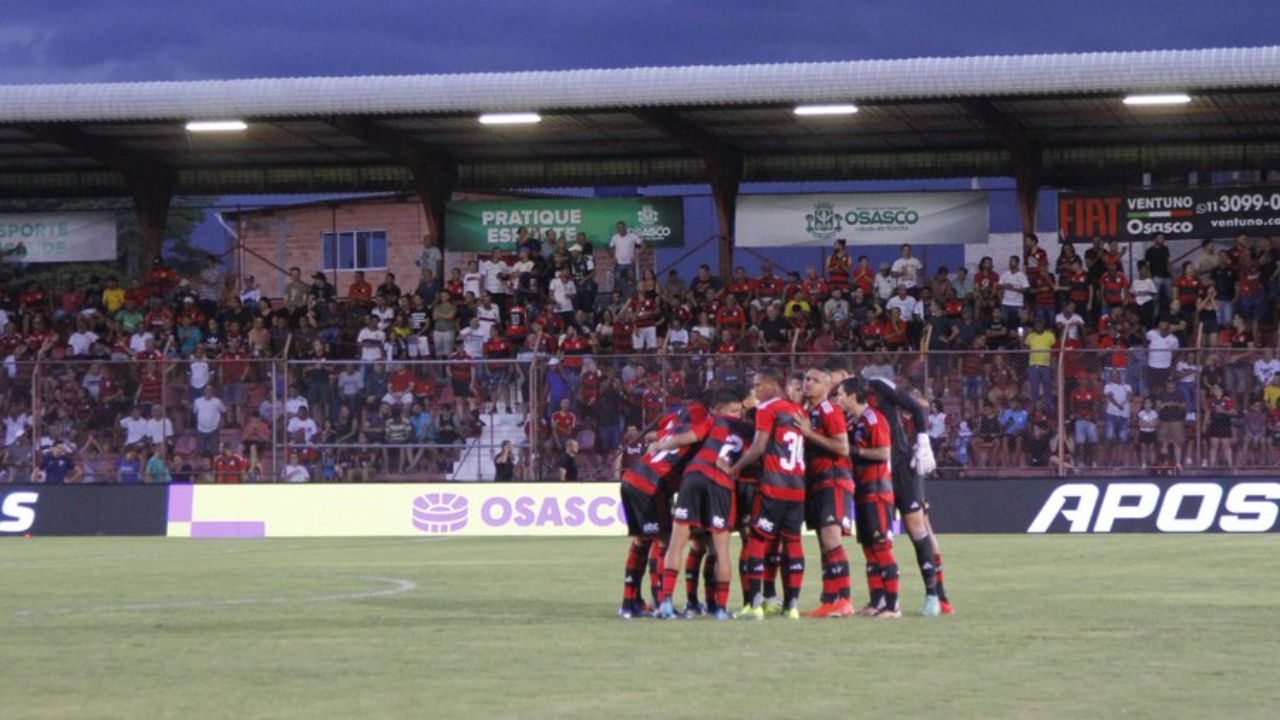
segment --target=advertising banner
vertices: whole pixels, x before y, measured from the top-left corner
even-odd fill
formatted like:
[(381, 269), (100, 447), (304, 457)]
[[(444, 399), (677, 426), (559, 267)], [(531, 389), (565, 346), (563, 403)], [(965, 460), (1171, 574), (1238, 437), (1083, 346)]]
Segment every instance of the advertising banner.
[(168, 535), (172, 537), (325, 537), (362, 536), (623, 536), (627, 532), (617, 483), (545, 484), (467, 484), (307, 485), (172, 485), (168, 509)]
[(579, 232), (583, 232), (596, 249), (605, 248), (614, 233), (617, 222), (622, 221), (650, 247), (681, 247), (684, 242), (683, 199), (679, 197), (636, 197), (628, 198), (502, 199), (449, 202), (446, 207), (445, 231), (449, 250), (471, 251), (514, 250), (518, 228), (525, 227), (540, 234), (550, 228), (572, 239)]
[(166, 533), (166, 507), (169, 487), (161, 485), (106, 486), (102, 485), (13, 485), (0, 487), (0, 536), (162, 536)]
[(0, 248), (6, 262), (45, 263), (97, 261), (113, 261), (117, 259), (117, 220), (114, 212), (67, 212), (59, 213), (0, 214)]
[(737, 199), (735, 244), (743, 247), (828, 246), (841, 237), (853, 245), (986, 243), (989, 231), (989, 200), (986, 192), (928, 192), (924, 193), (885, 193), (742, 195)]
[(1185, 533), (1218, 532), (1280, 532), (1277, 520), (1280, 507), (1280, 482), (1269, 478), (1165, 478), (1093, 479), (1065, 478), (1059, 479), (959, 480), (929, 480), (928, 487), (932, 523), (939, 533), (1119, 533), (1142, 532)]
[(1109, 191), (1072, 192), (1059, 194), (1059, 237), (1062, 242), (1090, 241), (1094, 236), (1124, 241), (1148, 240), (1157, 233), (1164, 233), (1168, 239), (1211, 239), (1233, 237), (1240, 234), (1267, 235), (1280, 231), (1280, 187), (1250, 187), (1157, 189), (1124, 189)]

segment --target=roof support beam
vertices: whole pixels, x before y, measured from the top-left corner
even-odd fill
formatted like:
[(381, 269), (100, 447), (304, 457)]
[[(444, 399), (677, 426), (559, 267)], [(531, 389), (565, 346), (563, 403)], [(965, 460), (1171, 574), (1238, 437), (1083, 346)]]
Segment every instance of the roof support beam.
[(76, 154), (91, 158), (122, 175), (134, 204), (139, 232), (142, 238), (144, 251), (143, 261), (148, 262), (160, 254), (163, 248), (168, 214), (177, 185), (178, 171), (171, 166), (114, 144), (104, 138), (96, 137), (70, 126), (50, 124), (29, 124), (21, 127), (22, 131), (44, 142), (60, 145)]
[(444, 223), (446, 204), (451, 198), (457, 184), (457, 165), (447, 154), (425, 146), (410, 136), (380, 124), (368, 118), (353, 116), (338, 116), (328, 119), (328, 124), (340, 131), (365, 143), (382, 149), (410, 171), (414, 190), (418, 195), (425, 212), (428, 235), (432, 237), (441, 251), (445, 251)]
[(743, 175), (744, 165), (742, 154), (735, 148), (701, 127), (682, 118), (676, 112), (661, 110), (648, 110), (635, 113), (641, 120), (665, 134), (702, 158), (714, 200), (718, 225), (719, 245), (718, 259), (720, 276), (727, 283), (732, 274), (735, 227), (736, 199)]
[(1010, 173), (1015, 179), (1018, 210), (1021, 228), (1024, 235), (1035, 233), (1038, 196), (1043, 172), (1038, 144), (1022, 126), (994, 107), (989, 100), (971, 100), (964, 103), (966, 110), (981, 121), (993, 141), (1007, 149), (1010, 155)]

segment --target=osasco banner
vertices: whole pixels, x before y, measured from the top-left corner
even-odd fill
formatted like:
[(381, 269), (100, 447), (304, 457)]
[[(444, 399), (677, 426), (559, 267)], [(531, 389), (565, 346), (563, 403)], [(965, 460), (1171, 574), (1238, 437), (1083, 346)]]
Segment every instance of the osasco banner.
[(581, 231), (597, 249), (606, 247), (620, 220), (650, 247), (680, 247), (684, 244), (683, 199), (679, 197), (635, 197), (627, 198), (506, 199), (449, 202), (446, 207), (445, 230), (449, 249), (467, 251), (507, 250), (514, 249), (519, 228), (524, 227), (540, 235), (549, 229), (565, 234), (571, 241)]
[(439, 484), (329, 485), (174, 485), (169, 490), (168, 535), (172, 537), (331, 537), (354, 536), (625, 536), (626, 526), (617, 483), (529, 484)]
[(748, 247), (807, 246), (830, 246), (836, 239), (845, 239), (849, 245), (986, 243), (989, 235), (989, 199), (986, 192), (958, 192), (744, 195), (738, 197), (735, 221), (737, 245)]
[(3, 261), (13, 263), (46, 263), (100, 261), (113, 261), (117, 259), (117, 220), (114, 212), (66, 212), (52, 213), (0, 214), (0, 250), (3, 254)]
[(1232, 237), (1240, 234), (1267, 235), (1280, 231), (1280, 186), (1256, 186), (1252, 187), (1157, 189), (1123, 189), (1117, 190), (1061, 193), (1058, 200), (1059, 236), (1062, 242), (1088, 241), (1096, 236), (1109, 240), (1147, 240), (1161, 232), (1169, 239), (1210, 239)]

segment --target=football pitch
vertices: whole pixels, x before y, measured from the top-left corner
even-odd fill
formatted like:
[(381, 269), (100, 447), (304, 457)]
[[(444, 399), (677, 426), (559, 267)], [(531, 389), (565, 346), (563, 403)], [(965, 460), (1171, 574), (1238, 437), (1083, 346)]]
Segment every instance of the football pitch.
[[(906, 617), (900, 620), (853, 619), (744, 621), (616, 619), (625, 544), (623, 539), (361, 539), (335, 540), (10, 539), (0, 543), (0, 718), (114, 718), (735, 717), (1280, 717), (1280, 580), (1276, 536), (1129, 536), (944, 536), (948, 588), (958, 611), (952, 617), (919, 618), (922, 594), (910, 547), (900, 547)], [(821, 574), (811, 552), (803, 608), (815, 606)], [(856, 577), (855, 601), (865, 602), (866, 589)]]

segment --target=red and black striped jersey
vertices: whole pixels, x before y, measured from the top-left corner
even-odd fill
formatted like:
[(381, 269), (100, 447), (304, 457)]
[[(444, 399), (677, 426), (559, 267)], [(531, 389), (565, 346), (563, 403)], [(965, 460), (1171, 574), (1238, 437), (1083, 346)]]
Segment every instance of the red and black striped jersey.
[(701, 441), (712, 426), (704, 405), (694, 402), (662, 417), (659, 422), (656, 440), (693, 430), (698, 436), (694, 442), (677, 448), (655, 452), (646, 452), (635, 462), (623, 471), (622, 481), (651, 495), (656, 493), (660, 487), (667, 492), (675, 492), (682, 477), (684, 466), (693, 455)]
[[(806, 443), (806, 465), (808, 486), (814, 488), (835, 484), (849, 490), (853, 490), (852, 465), (847, 455), (836, 453), (819, 446), (815, 443)], [(847, 437), (847, 423), (844, 413), (829, 400), (824, 401), (808, 409), (808, 416), (811, 427), (818, 433), (831, 438)]]
[[(875, 408), (868, 406), (849, 428), (849, 440), (851, 448), (867, 449), (891, 446), (891, 434), (888, 422), (883, 414)], [(877, 462), (866, 460), (858, 460), (854, 465), (854, 475), (858, 486), (876, 492), (891, 490), (891, 468), (889, 460)]]
[(717, 466), (717, 460), (722, 460), (731, 466), (738, 461), (753, 437), (753, 425), (742, 419), (728, 416), (716, 416), (707, 435), (686, 469), (686, 473), (698, 471), (718, 484), (730, 489), (734, 488), (734, 480)]
[(803, 501), (805, 481), (805, 441), (799, 426), (799, 419), (804, 412), (798, 405), (780, 396), (766, 401), (756, 408), (755, 431), (767, 433), (768, 440), (763, 457), (763, 470), (760, 480), (760, 489), (765, 496), (792, 501)]

